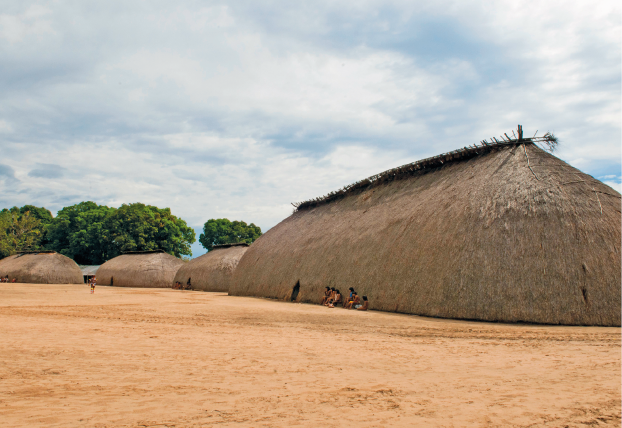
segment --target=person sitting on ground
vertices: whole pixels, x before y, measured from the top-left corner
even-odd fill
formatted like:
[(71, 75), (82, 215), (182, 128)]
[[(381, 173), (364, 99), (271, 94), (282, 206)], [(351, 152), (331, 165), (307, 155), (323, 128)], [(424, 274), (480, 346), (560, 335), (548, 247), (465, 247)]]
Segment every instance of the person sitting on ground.
[(349, 287), (349, 293), (347, 298), (345, 299), (343, 299), (343, 307), (346, 308), (348, 304), (352, 299), (352, 296), (354, 292), (354, 288), (353, 287)]
[(335, 296), (335, 288), (333, 287), (330, 288), (330, 293), (324, 305), (327, 306), (328, 306), (333, 303)]
[(364, 311), (368, 310), (368, 300), (367, 296), (363, 296), (363, 303), (364, 304), (355, 306), (356, 310), (359, 310)]
[(347, 309), (354, 309), (355, 306), (359, 304), (360, 304), (360, 299), (357, 293), (355, 292), (353, 292), (352, 299), (348, 304), (346, 308)]
[(321, 303), (323, 305), (325, 305), (327, 301), (330, 296), (331, 292), (330, 287), (326, 286), (325, 289), (323, 297)]
[(17, 279), (18, 278), (13, 278), (11, 282), (14, 283), (16, 283)]
[(335, 292), (334, 299), (330, 305), (328, 306), (334, 308), (336, 305), (342, 303), (342, 297), (339, 290), (336, 290)]

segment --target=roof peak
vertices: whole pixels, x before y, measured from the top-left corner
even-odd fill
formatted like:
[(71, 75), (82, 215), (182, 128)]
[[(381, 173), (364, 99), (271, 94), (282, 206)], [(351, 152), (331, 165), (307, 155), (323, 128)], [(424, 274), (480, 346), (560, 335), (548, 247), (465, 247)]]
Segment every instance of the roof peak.
[(505, 132), (500, 138), (492, 137), (489, 141), (485, 139), (476, 144), (449, 152), (423, 159), (388, 170), (356, 182), (317, 198), (297, 203), (292, 203), (296, 211), (310, 208), (340, 199), (363, 188), (407, 175), (411, 175), (416, 172), (421, 172), (443, 166), (448, 163), (452, 163), (466, 160), (478, 155), (488, 153), (499, 148), (509, 147), (524, 144), (543, 144), (546, 150), (552, 152), (558, 144), (558, 140), (553, 134), (548, 132), (543, 137), (536, 137), (537, 133), (531, 138), (524, 138), (522, 126), (518, 124), (517, 135), (512, 131), (514, 138), (509, 137)]

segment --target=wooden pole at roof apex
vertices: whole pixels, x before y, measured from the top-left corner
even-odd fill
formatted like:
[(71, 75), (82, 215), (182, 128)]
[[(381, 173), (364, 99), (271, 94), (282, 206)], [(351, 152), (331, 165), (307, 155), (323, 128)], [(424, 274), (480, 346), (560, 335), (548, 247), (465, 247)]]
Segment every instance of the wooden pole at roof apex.
[(523, 130), (522, 125), (519, 124), (518, 127), (518, 139), (521, 140), (523, 139)]

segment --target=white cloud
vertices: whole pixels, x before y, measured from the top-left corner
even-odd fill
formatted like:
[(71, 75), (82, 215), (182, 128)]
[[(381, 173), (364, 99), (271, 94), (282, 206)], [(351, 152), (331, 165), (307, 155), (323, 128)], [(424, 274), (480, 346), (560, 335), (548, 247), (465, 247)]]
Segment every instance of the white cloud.
[[(56, 3), (33, 7), (20, 2), (7, 2), (0, 19), (0, 53), (4, 61), (0, 76), (0, 142), (4, 163), (16, 171), (11, 187), (2, 188), (1, 205), (39, 204), (54, 210), (86, 199), (113, 205), (138, 201), (169, 207), (196, 228), (210, 217), (231, 217), (269, 228), (291, 212), (291, 203), (318, 196), (383, 170), (489, 138), (523, 124), (528, 133), (554, 131), (562, 141), (558, 157), (620, 188), (620, 8), (617, 2), (510, 2), (441, 1), (424, 3), (403, 1), (317, 2), (312, 7), (304, 4), (240, 2), (206, 5), (190, 0), (171, 3), (96, 2), (88, 5)], [(58, 166), (61, 172), (34, 172), (37, 163)]]

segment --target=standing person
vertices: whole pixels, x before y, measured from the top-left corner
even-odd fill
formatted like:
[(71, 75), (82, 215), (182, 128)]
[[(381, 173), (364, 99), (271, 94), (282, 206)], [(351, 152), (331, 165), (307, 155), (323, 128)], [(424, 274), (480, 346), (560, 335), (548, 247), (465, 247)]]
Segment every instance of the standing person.
[(92, 286), (91, 284), (92, 289), (92, 293), (94, 293), (96, 284), (96, 276), (93, 276), (91, 282), (92, 280)]

